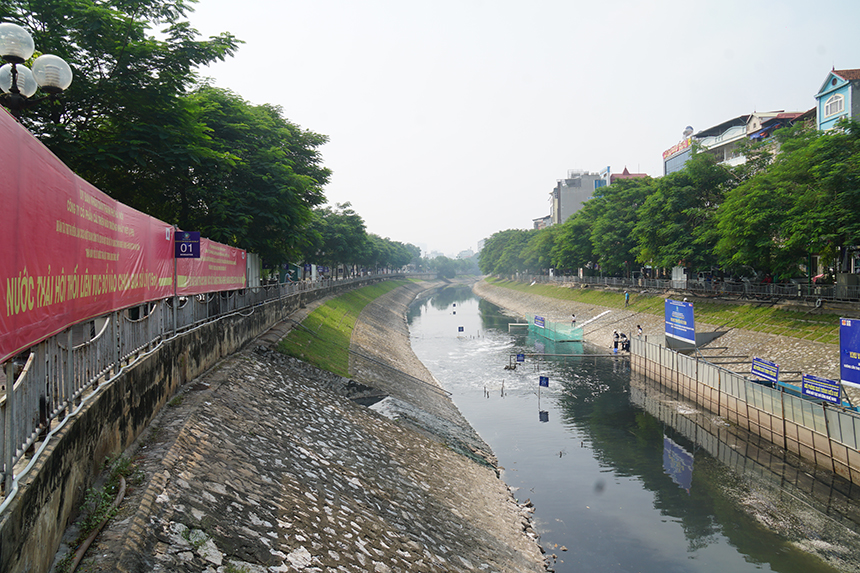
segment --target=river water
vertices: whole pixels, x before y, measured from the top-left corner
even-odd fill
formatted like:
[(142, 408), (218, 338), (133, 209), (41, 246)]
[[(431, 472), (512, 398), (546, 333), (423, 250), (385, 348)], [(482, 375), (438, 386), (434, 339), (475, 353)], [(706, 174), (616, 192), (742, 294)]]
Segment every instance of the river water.
[[(770, 571), (806, 573), (860, 570), (860, 491), (842, 480), (776, 459), (767, 464), (738, 455), (714, 457), (715, 439), (704, 426), (688, 423), (676, 428), (667, 423), (666, 412), (696, 415), (696, 407), (667, 395), (630, 370), (628, 358), (596, 356), (608, 352), (583, 343), (553, 343), (525, 334), (509, 334), (507, 324), (518, 321), (502, 314), (497, 307), (474, 296), (468, 287), (448, 287), (414, 303), (408, 317), (413, 351), (449, 392), (459, 409), (495, 453), (503, 469), (501, 475), (519, 501), (534, 503), (534, 526), (556, 572), (719, 572)], [(542, 354), (574, 354), (578, 357), (528, 357), (516, 370), (504, 369), (519, 354)], [(548, 387), (539, 386), (540, 376), (548, 378)]]

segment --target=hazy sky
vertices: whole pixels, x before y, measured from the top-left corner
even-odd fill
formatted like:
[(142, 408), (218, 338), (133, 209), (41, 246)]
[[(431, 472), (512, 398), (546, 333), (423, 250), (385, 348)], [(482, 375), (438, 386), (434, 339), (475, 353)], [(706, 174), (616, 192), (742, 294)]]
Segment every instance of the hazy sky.
[(752, 111), (807, 111), (830, 69), (860, 68), (860, 0), (817, 1), (579, 0), (302, 0), (200, 0), (189, 21), (204, 37), (228, 31), (245, 42), (233, 58), (200, 71), (254, 104), (282, 105), (286, 119), (331, 139), (320, 151), (333, 176), (325, 191), (329, 204), (349, 202), (364, 219), (369, 232), (453, 256), (499, 230), (532, 227), (532, 220), (549, 214), (549, 193), (569, 169), (645, 172), (658, 177), (662, 172), (662, 152), (679, 141), (687, 124), (698, 131)]

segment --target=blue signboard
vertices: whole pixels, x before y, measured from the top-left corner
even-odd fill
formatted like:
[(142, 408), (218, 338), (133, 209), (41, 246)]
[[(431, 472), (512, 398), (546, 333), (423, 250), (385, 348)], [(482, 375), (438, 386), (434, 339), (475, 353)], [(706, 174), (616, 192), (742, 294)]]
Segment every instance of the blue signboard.
[(841, 385), (836, 381), (825, 379), (810, 375), (803, 375), (801, 391), (803, 395), (837, 404), (841, 404)]
[(860, 385), (860, 319), (851, 319), (841, 318), (840, 323), (840, 376), (843, 383), (857, 384)]
[(549, 421), (549, 412), (547, 411), (539, 411), (539, 421), (543, 423), (548, 423)]
[(668, 298), (665, 302), (665, 335), (694, 345), (696, 344), (693, 304), (688, 302), (676, 301)]
[(545, 328), (545, 321), (544, 317), (539, 316), (535, 316), (534, 319), (534, 325), (537, 327), (541, 328)]
[(549, 387), (549, 378), (546, 376), (540, 376), (539, 379), (539, 386), (544, 387)]
[(524, 362), (525, 360), (525, 355), (523, 354), (517, 354), (516, 357), (516, 362)]
[(177, 231), (175, 234), (175, 258), (200, 258), (200, 232)]
[(458, 328), (458, 332), (464, 332), (464, 328), (463, 326), (459, 326)]
[(753, 375), (763, 379), (774, 383), (778, 383), (779, 365), (759, 358), (753, 358), (751, 373)]

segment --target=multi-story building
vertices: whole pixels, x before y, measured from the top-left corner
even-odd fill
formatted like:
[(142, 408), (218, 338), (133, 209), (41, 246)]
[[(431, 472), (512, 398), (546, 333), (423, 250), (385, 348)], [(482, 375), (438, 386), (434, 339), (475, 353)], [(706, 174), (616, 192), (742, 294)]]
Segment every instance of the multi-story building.
[(740, 151), (739, 144), (743, 141), (768, 137), (779, 127), (792, 124), (794, 120), (803, 115), (802, 112), (787, 112), (781, 111), (759, 112), (738, 116), (692, 135), (693, 129), (688, 126), (685, 130), (683, 140), (663, 153), (665, 175), (681, 170), (691, 154), (693, 143), (697, 143), (706, 152), (716, 157), (717, 162), (732, 166), (743, 164), (747, 161)]
[(833, 69), (828, 75), (823, 85), (815, 96), (817, 103), (817, 126), (819, 130), (826, 130), (834, 128), (840, 119), (847, 117), (860, 119), (860, 69), (842, 70)]
[(557, 184), (551, 193), (551, 211), (550, 216), (552, 225), (560, 224), (580, 209), (583, 203), (593, 195), (594, 190), (602, 180), (599, 174), (576, 170), (569, 170), (566, 179), (558, 180)]
[(538, 230), (548, 227), (552, 224), (551, 216), (548, 215), (540, 218), (533, 219), (533, 229)]

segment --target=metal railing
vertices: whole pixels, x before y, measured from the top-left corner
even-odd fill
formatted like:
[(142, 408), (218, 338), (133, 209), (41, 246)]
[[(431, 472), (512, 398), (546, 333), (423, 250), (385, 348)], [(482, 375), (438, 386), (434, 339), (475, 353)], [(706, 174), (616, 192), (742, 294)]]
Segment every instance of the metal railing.
[[(4, 367), (5, 395), (0, 396), (0, 474), (4, 497), (7, 501), (18, 479), (28, 470), (40, 452), (36, 452), (27, 468), (15, 476), (14, 469), (38, 441), (59, 430), (66, 418), (72, 414), (102, 385), (110, 382), (135, 361), (156, 349), (163, 341), (203, 324), (237, 312), (252, 311), (255, 306), (334, 286), (366, 283), (371, 281), (403, 278), (407, 275), (388, 274), (367, 276), (335, 281), (328, 279), (312, 282), (283, 283), (232, 291), (213, 292), (198, 296), (169, 298), (126, 309), (75, 325), (29, 349), (24, 360), (9, 360)], [(7, 506), (5, 501), (0, 507), (0, 511)]]
[(673, 291), (684, 291), (696, 296), (772, 301), (783, 299), (794, 299), (812, 302), (823, 301), (840, 301), (853, 302), (860, 301), (860, 285), (820, 285), (804, 283), (757, 283), (745, 281), (678, 280), (656, 279), (631, 279), (619, 277), (593, 277), (530, 275), (521, 275), (513, 278), (523, 282), (534, 282), (561, 285), (577, 285), (602, 286), (664, 292)]

